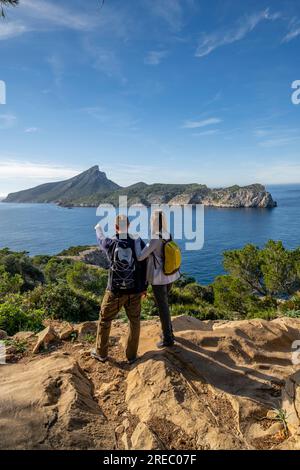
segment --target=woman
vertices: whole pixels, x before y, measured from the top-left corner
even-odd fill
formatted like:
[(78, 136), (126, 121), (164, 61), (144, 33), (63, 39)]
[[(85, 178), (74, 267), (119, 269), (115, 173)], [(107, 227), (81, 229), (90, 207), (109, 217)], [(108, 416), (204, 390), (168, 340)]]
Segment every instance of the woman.
[(168, 295), (173, 283), (180, 277), (180, 272), (170, 275), (165, 275), (163, 268), (163, 248), (164, 240), (168, 240), (171, 238), (167, 228), (166, 218), (162, 212), (156, 210), (151, 217), (151, 241), (142, 249), (139, 241), (136, 242), (136, 255), (139, 262), (147, 259), (147, 282), (152, 285), (153, 293), (159, 312), (163, 335), (162, 340), (156, 345), (161, 348), (174, 346), (174, 338), (168, 300)]

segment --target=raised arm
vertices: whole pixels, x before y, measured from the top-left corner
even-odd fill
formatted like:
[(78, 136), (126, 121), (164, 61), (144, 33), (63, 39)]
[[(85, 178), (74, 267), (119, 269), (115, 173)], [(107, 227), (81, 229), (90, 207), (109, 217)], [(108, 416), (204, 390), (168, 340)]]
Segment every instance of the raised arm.
[(160, 241), (155, 239), (151, 240), (150, 242), (146, 244), (146, 246), (142, 249), (141, 245), (141, 241), (142, 240), (138, 239), (135, 242), (135, 248), (136, 254), (138, 261), (142, 261), (148, 258), (154, 251), (158, 246)]
[(101, 226), (99, 222), (95, 227), (96, 233), (97, 242), (101, 250), (108, 254), (109, 249), (111, 246), (113, 242), (113, 240), (109, 238), (105, 237)]

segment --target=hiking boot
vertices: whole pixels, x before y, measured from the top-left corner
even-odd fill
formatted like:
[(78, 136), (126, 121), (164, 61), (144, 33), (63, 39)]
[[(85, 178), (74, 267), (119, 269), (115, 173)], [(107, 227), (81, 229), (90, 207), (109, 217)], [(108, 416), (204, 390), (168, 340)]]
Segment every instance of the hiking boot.
[(159, 349), (161, 349), (169, 347), (173, 347), (175, 344), (175, 342), (173, 341), (169, 341), (161, 340), (163, 341), (159, 341), (156, 345)]
[(129, 360), (128, 359), (128, 364), (131, 365), (135, 363), (138, 359), (138, 357), (134, 357), (136, 358), (133, 358)]
[(93, 358), (99, 361), (100, 362), (105, 363), (107, 361), (108, 357), (109, 356), (103, 357), (98, 354), (97, 353), (95, 349), (93, 349), (90, 354), (92, 358)]

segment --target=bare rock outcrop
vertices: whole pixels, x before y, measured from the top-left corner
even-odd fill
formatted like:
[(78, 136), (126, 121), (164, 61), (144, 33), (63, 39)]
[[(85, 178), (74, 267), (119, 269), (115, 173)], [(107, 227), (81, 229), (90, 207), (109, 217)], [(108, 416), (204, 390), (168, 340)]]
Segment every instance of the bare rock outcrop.
[(67, 340), (71, 338), (74, 333), (76, 334), (73, 326), (69, 323), (67, 323), (62, 329), (59, 333), (59, 335), (58, 335), (60, 340)]
[[(175, 347), (163, 350), (157, 349), (156, 345), (160, 330), (159, 320), (155, 319), (143, 322), (138, 362), (130, 366), (125, 362), (123, 345), (126, 341), (128, 326), (119, 321), (113, 323), (109, 362), (102, 364), (92, 359), (89, 354), (91, 347), (89, 342), (55, 341), (54, 345), (60, 352), (49, 350), (45, 354), (29, 356), (19, 363), (0, 366), (0, 432), (3, 437), (0, 448), (33, 449), (173, 449), (184, 450), (247, 449), (300, 449), (300, 366), (293, 363), (292, 344), (300, 338), (300, 319), (282, 318), (271, 321), (260, 320), (205, 322), (184, 316), (173, 319), (176, 342)], [(79, 325), (82, 335), (94, 333), (96, 324), (92, 322)]]
[(159, 433), (164, 422), (164, 434), (175, 432), (184, 436), (186, 448), (207, 449), (255, 449), (265, 445), (276, 448), (282, 438), (284, 429), (277, 419), (267, 419), (267, 413), (274, 408), (281, 409), (286, 405), (283, 399), (285, 383), (294, 375), (295, 368), (292, 363), (291, 348), (292, 342), (300, 337), (300, 320), (289, 321), (289, 319), (270, 322), (259, 320), (232, 322), (214, 326), (209, 331), (200, 321), (186, 317), (179, 317), (174, 320), (177, 342), (177, 346), (169, 350), (157, 351), (154, 344), (160, 329), (156, 325), (148, 326), (147, 335), (141, 347), (144, 356), (135, 368), (131, 370), (127, 378), (127, 389), (126, 398), (129, 411), (147, 425), (153, 431)]
[(287, 425), (291, 434), (293, 435), (295, 434), (300, 436), (300, 370), (299, 370), (287, 380), (283, 392), (282, 408), (286, 411), (286, 415)]
[(68, 255), (60, 255), (59, 258), (71, 259), (74, 261), (79, 261), (92, 266), (99, 267), (106, 269), (108, 269), (109, 265), (109, 262), (107, 257), (104, 252), (103, 252), (96, 246), (91, 246), (91, 247), (85, 250), (81, 251), (78, 255), (74, 256)]
[(95, 321), (91, 321), (87, 322), (81, 323), (75, 326), (74, 331), (75, 331), (77, 335), (79, 340), (83, 340), (87, 338), (85, 337), (91, 336), (95, 336), (97, 332), (97, 322)]
[(131, 437), (132, 448), (136, 450), (159, 450), (162, 448), (161, 445), (154, 434), (144, 422), (140, 422), (135, 429)]
[(6, 339), (8, 335), (7, 335), (6, 331), (2, 330), (0, 330), (0, 340), (2, 340)]
[(42, 348), (48, 348), (50, 344), (51, 343), (58, 339), (58, 336), (54, 328), (50, 325), (47, 327), (38, 334), (38, 338), (35, 347), (34, 345), (33, 353), (35, 354), (39, 353)]
[(103, 414), (99, 406), (93, 399), (93, 391), (89, 380), (71, 356), (56, 353), (48, 357), (37, 358), (28, 365), (18, 364), (4, 366), (0, 369), (1, 379), (1, 391), (0, 430), (1, 436), (0, 449), (109, 449), (114, 447), (114, 436), (113, 431)]

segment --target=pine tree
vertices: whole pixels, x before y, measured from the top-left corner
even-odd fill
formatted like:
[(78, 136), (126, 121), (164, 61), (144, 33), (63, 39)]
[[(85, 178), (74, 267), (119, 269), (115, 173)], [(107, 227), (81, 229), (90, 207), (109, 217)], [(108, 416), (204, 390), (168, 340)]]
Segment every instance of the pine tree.
[(5, 12), (4, 8), (10, 6), (14, 6), (14, 7), (18, 5), (19, 4), (19, 0), (0, 0), (0, 16), (4, 18), (5, 16)]

